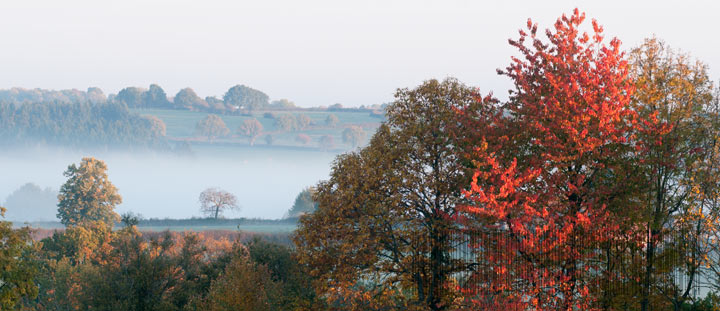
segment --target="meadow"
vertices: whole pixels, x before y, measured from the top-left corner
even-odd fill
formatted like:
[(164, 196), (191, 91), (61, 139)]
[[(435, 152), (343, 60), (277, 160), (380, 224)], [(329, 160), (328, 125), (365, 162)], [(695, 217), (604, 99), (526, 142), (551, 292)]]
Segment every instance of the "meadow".
[[(273, 138), (272, 146), (310, 148), (317, 149), (320, 137), (326, 135), (333, 136), (336, 152), (350, 147), (342, 142), (342, 131), (349, 126), (361, 126), (365, 131), (368, 139), (379, 125), (382, 119), (370, 116), (369, 111), (358, 111), (354, 110), (344, 111), (292, 110), (264, 110), (254, 112), (250, 115), (219, 115), (231, 132), (231, 136), (214, 140), (214, 144), (226, 144), (249, 145), (248, 140), (237, 135), (237, 129), (246, 120), (255, 118), (263, 125), (263, 134), (255, 141), (255, 146), (268, 146), (264, 139), (269, 133)], [(141, 115), (155, 116), (164, 122), (166, 126), (166, 134), (169, 140), (180, 141), (185, 140), (191, 142), (194, 147), (196, 143), (206, 142), (208, 138), (196, 136), (196, 124), (210, 113), (182, 110), (151, 109), (130, 109)], [(294, 116), (303, 114), (311, 118), (311, 125), (305, 129), (292, 131), (284, 131), (276, 126), (275, 119), (265, 117), (266, 112), (278, 115), (288, 114)], [(329, 114), (335, 115), (339, 121), (337, 125), (332, 127), (326, 125), (325, 121)], [(305, 145), (295, 139), (300, 134), (306, 134), (312, 139)]]

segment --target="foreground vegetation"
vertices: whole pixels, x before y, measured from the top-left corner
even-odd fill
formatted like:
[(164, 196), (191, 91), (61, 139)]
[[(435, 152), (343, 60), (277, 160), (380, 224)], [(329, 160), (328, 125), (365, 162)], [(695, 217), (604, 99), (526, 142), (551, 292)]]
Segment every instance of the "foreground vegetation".
[[(13, 230), (6, 221), (0, 228), (4, 243), (0, 258), (4, 265), (0, 297), (3, 308), (38, 310), (184, 310), (702, 310), (717, 310), (720, 287), (720, 176), (717, 165), (720, 160), (720, 94), (707, 75), (706, 66), (676, 52), (654, 37), (625, 56), (616, 38), (605, 44), (601, 27), (593, 21), (591, 34), (579, 31), (585, 16), (577, 11), (559, 19), (544, 41), (537, 34), (537, 26), (530, 21), (511, 44), (523, 55), (499, 72), (515, 82), (509, 101), (503, 102), (454, 80), (429, 80), (414, 89), (398, 89), (395, 102), (387, 107), (387, 117), (366, 147), (337, 157), (330, 178), (301, 193), (289, 215), (301, 217), (291, 247), (255, 239), (212, 239), (197, 233), (140, 233), (133, 215), (117, 216), (113, 207), (122, 200), (105, 173), (105, 163), (90, 157), (68, 168), (59, 196), (58, 215), (66, 228), (35, 244), (28, 228)], [(120, 219), (123, 229), (112, 230)], [(710, 294), (695, 295), (700, 289)]]

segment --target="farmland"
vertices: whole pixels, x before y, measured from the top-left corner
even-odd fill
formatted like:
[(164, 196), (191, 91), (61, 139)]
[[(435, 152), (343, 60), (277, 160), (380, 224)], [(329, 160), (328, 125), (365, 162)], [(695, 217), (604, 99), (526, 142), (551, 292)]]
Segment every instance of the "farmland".
[[(231, 132), (231, 136), (217, 139), (212, 142), (219, 145), (228, 144), (240, 146), (249, 144), (247, 139), (239, 136), (236, 131), (245, 120), (256, 118), (262, 125), (263, 131), (255, 145), (269, 147), (264, 138), (267, 134), (273, 137), (272, 147), (294, 147), (314, 149), (318, 149), (318, 142), (321, 136), (328, 135), (332, 136), (335, 143), (334, 151), (341, 151), (348, 148), (348, 144), (343, 144), (342, 131), (346, 128), (352, 126), (358, 126), (364, 129), (367, 138), (372, 134), (383, 119), (371, 117), (369, 111), (348, 111), (286, 110), (266, 110), (255, 112), (251, 115), (219, 115)], [(182, 110), (150, 109), (130, 109), (141, 115), (148, 115), (157, 117), (165, 123), (168, 139), (175, 141), (187, 140), (194, 146), (207, 142), (207, 138), (197, 136), (196, 131), (196, 124), (209, 114), (205, 112)], [(268, 116), (272, 115), (279, 116), (284, 114), (295, 116), (302, 114), (308, 116), (311, 120), (310, 126), (304, 129), (289, 131), (284, 131), (277, 126), (274, 118)], [(326, 125), (325, 119), (332, 114), (338, 118), (338, 123), (335, 127)], [(304, 144), (295, 139), (300, 133), (310, 136), (310, 143)]]

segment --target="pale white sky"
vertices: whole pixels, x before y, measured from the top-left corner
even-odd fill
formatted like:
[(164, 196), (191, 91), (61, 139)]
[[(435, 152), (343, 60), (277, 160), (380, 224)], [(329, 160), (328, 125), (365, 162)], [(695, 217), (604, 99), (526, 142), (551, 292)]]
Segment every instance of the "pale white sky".
[(221, 96), (231, 85), (244, 84), (265, 91), (272, 99), (289, 98), (301, 106), (329, 105), (338, 102), (351, 106), (388, 102), (397, 87), (411, 87), (426, 79), (452, 76), (504, 98), (510, 85), (507, 79), (496, 75), (495, 69), (505, 67), (514, 51), (507, 43), (531, 16), (542, 28), (550, 27), (557, 17), (578, 7), (605, 26), (606, 34), (620, 38), (627, 50), (654, 34), (708, 64), (713, 80), (720, 80), (720, 6), (717, 1), (550, 1), (388, 0), (265, 0), (243, 1), (221, 0), (134, 0), (112, 1), (86, 0), (3, 0), (0, 4), (0, 88), (18, 87), (55, 89), (101, 87), (107, 95), (127, 86), (145, 86), (158, 82), (171, 97), (181, 88), (191, 86), (201, 96)]

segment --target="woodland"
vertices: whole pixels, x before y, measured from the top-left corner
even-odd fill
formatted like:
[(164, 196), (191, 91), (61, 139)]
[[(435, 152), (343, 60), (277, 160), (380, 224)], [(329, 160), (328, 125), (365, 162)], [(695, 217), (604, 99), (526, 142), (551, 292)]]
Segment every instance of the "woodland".
[[(601, 24), (575, 9), (544, 31), (530, 19), (509, 44), (518, 52), (498, 74), (513, 82), (506, 101), (454, 79), (428, 80), (413, 88), (399, 88), (392, 103), (382, 106), (384, 118), (365, 145), (361, 128), (347, 127), (346, 143), (353, 149), (336, 156), (328, 179), (304, 190), (287, 216), (298, 217), (296, 230), (287, 239), (239, 232), (153, 232), (138, 230), (138, 219), (131, 214), (119, 215), (113, 210), (123, 199), (112, 183), (103, 160), (88, 157), (68, 167), (58, 196), (57, 215), (64, 227), (41, 239), (31, 227), (19, 228), (4, 220), (0, 227), (0, 310), (565, 310), (717, 310), (720, 305), (720, 90), (710, 78), (706, 64), (654, 37), (627, 49), (618, 38), (605, 38)], [(144, 97), (126, 89), (114, 97), (124, 104), (78, 104), (41, 108), (16, 103), (0, 105), (0, 120), (12, 110), (34, 115), (63, 113), (90, 116), (111, 108), (125, 111)], [(233, 109), (259, 109), (257, 103), (268, 99), (251, 89), (239, 87), (224, 96), (222, 113), (234, 113)], [(174, 109), (215, 109), (208, 98), (200, 105), (194, 92), (183, 90), (172, 102), (157, 101)], [(153, 120), (121, 113), (129, 125), (105, 128), (96, 137), (134, 129), (136, 123), (152, 129)], [(262, 125), (248, 120), (239, 129), (252, 146)], [(209, 142), (217, 139), (216, 118), (208, 117), (205, 136)], [(158, 131), (133, 136), (150, 142)], [(296, 125), (311, 122), (295, 116)], [(327, 127), (338, 122), (328, 115)], [(161, 94), (151, 86), (150, 94)]]

